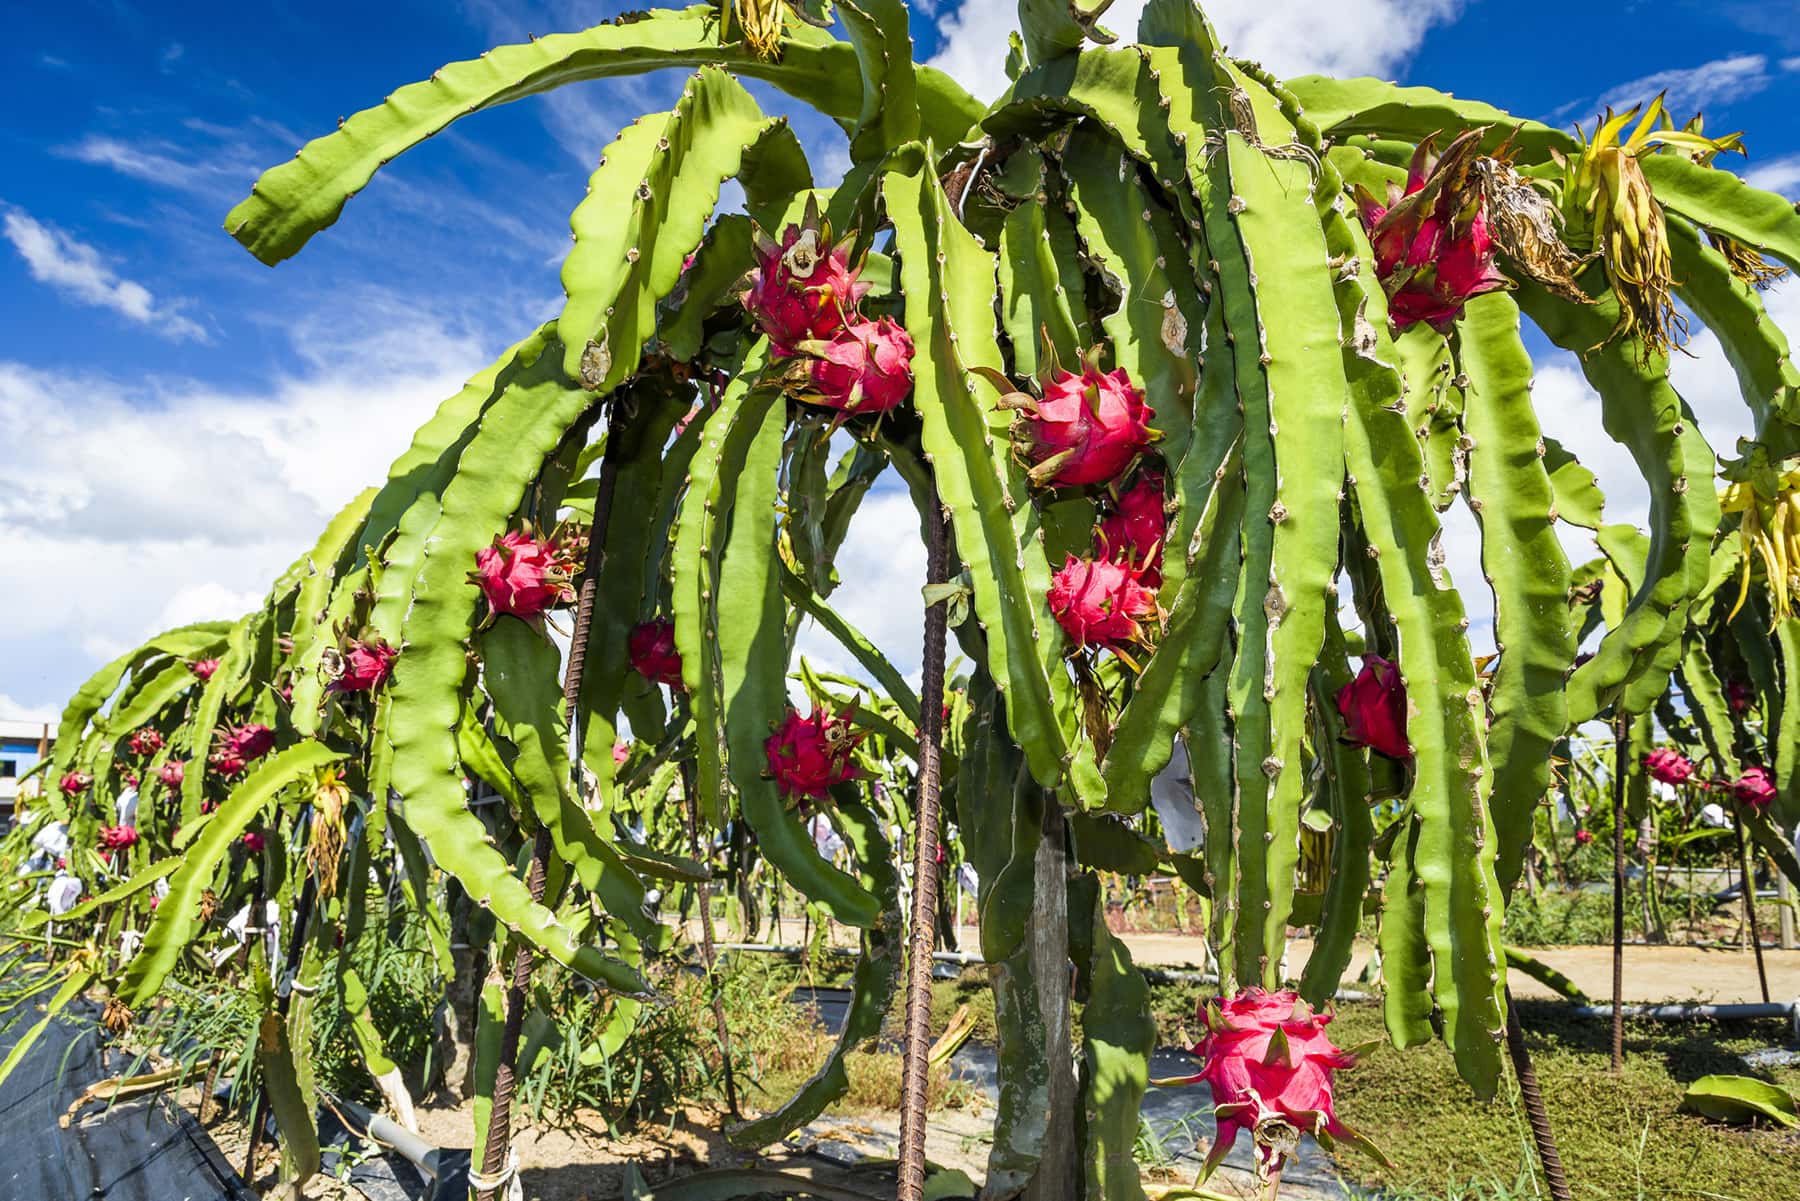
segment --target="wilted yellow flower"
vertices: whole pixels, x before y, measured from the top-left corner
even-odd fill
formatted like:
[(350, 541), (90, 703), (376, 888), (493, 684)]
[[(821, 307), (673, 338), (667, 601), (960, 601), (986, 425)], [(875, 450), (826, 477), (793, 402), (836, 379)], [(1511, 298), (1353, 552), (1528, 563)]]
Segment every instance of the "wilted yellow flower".
[[(1572, 237), (1586, 236), (1601, 259), (1620, 306), (1620, 316), (1608, 339), (1624, 336), (1640, 337), (1646, 355), (1686, 342), (1686, 321), (1674, 307), (1672, 296), (1673, 279), (1664, 212), (1654, 196), (1638, 159), (1665, 146), (1699, 154), (1730, 148), (1730, 139), (1709, 139), (1700, 133), (1668, 128), (1661, 95), (1646, 108), (1641, 105), (1619, 115), (1608, 109), (1590, 137), (1577, 126), (1583, 151), (1573, 160), (1552, 152), (1564, 169), (1563, 209)], [(1638, 122), (1628, 138), (1620, 138), (1634, 119)]]
[(771, 62), (781, 57), (781, 39), (786, 7), (784, 0), (721, 0), (721, 43), (733, 41), (733, 25), (741, 30), (741, 38), (757, 57)]
[(1742, 546), (1738, 596), (1728, 618), (1735, 617), (1746, 602), (1753, 569), (1760, 562), (1765, 572), (1771, 603), (1771, 624), (1793, 615), (1795, 598), (1800, 595), (1800, 456), (1772, 463), (1764, 447), (1739, 440), (1743, 458), (1725, 462), (1720, 500), (1723, 512), (1740, 514), (1739, 530)]

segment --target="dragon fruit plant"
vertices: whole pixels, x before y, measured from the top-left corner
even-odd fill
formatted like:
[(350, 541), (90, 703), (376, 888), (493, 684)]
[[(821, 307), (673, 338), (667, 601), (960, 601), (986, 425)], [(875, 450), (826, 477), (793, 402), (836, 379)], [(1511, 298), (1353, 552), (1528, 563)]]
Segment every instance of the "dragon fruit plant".
[[(987, 1195), (1143, 1197), (1131, 1154), (1155, 1031), (1143, 978), (1105, 924), (1096, 872), (1179, 867), (1206, 881), (1224, 993), (1278, 989), (1289, 924), (1313, 924), (1316, 942), (1297, 994), (1317, 1006), (1336, 989), (1367, 906), (1379, 908), (1386, 1028), (1400, 1048), (1442, 1037), (1476, 1094), (1495, 1092), (1507, 1015), (1501, 923), (1562, 738), (1602, 713), (1647, 714), (1676, 678), (1711, 698), (1683, 636), (1718, 619), (1713, 544), (1773, 510), (1781, 489), (1720, 507), (1712, 446), (1667, 374), (1677, 301), (1725, 345), (1769, 463), (1799, 452), (1800, 380), (1753, 281), (1800, 260), (1800, 213), (1713, 164), (1742, 141), (1671, 128), (1653, 107), (1582, 138), (1432, 89), (1313, 76), (1282, 80), (1227, 53), (1192, 0), (1151, 0), (1129, 45), (1082, 7), (1023, 2), (1004, 96), (987, 106), (914, 56), (900, 0), (726, 0), (508, 45), (404, 87), (270, 170), (225, 221), (231, 237), (275, 265), (334, 223), (371, 176), (450, 124), (530, 92), (673, 67), (692, 71), (674, 107), (623, 127), (574, 210), (562, 309), (441, 406), (381, 484), (351, 502), (258, 614), (122, 665), (71, 703), (53, 771), (89, 770), (97, 795), (54, 800), (72, 817), (113, 796), (112, 740), (153, 719), (186, 772), (170, 794), (186, 854), (135, 958), (103, 969), (139, 1010), (199, 928), (198, 898), (255, 864), (227, 851), (253, 824), (272, 854), (305, 863), (326, 766), (348, 772), (363, 839), (384, 828), (422, 865), (422, 849), (497, 921), (495, 957), (525, 997), (540, 955), (619, 994), (623, 1039), (663, 935), (643, 910), (648, 884), (692, 885), (706, 870), (626, 851), (608, 810), (651, 769), (679, 775), (695, 832), (749, 829), (771, 871), (862, 939), (846, 1035), (815, 1082), (731, 1136), (759, 1146), (808, 1121), (846, 1087), (843, 1058), (887, 1012), (903, 929), (882, 806), (900, 805), (915, 842), (915, 902), (934, 882), (941, 788), (979, 880), (980, 951), (993, 977), (1002, 1073)], [(857, 505), (889, 470), (916, 504), (930, 564), (920, 684), (830, 606), (837, 554)], [(1645, 531), (1607, 524), (1603, 559), (1571, 568), (1556, 523), (1602, 528), (1602, 495), (1574, 453), (1541, 433), (1522, 321), (1576, 357), (1652, 499)], [(879, 711), (815, 693), (813, 719), (789, 710), (792, 632), (803, 617), (825, 629), (893, 702)], [(757, 80), (835, 121), (849, 138), (849, 168), (821, 179), (785, 116), (766, 113), (740, 80)], [(307, 1107), (284, 1093), (306, 1040), (290, 1036), (264, 1058), (293, 1183), (316, 1168)], [(500, 1046), (477, 1136), (477, 1193), (505, 1188), (513, 1050)], [(1180, 741), (1204, 842), (1176, 853), (1143, 815)], [(367, 703), (327, 704), (339, 629), (399, 651)], [(1748, 605), (1782, 650), (1756, 660), (1765, 705), (1800, 667), (1795, 618), (1752, 592)], [(1461, 503), (1475, 516), (1485, 581), (1450, 578), (1442, 512)], [(274, 730), (274, 745), (233, 782), (208, 769), (250, 723)], [(1498, 663), (1478, 670), (1466, 634), (1474, 595), (1492, 596)], [(911, 754), (916, 775), (850, 774), (849, 745)], [(1310, 1023), (1282, 1060), (1293, 1072), (1337, 1070)], [(142, 667), (159, 702), (104, 711), (121, 678)], [(924, 1166), (914, 1117), (901, 1151), (901, 1197), (918, 1197)], [(941, 691), (950, 636), (968, 671), (947, 732)], [(441, 936), (424, 867), (406, 871), (415, 918)], [(470, 807), (466, 779), (506, 797), (497, 833)], [(151, 864), (179, 849), (155, 816), (139, 825)], [(805, 823), (823, 814), (851, 851), (832, 862)], [(599, 918), (572, 925), (552, 876)], [(1087, 1008), (1071, 1052), (1070, 972)], [(720, 188), (736, 179), (744, 211), (721, 211)], [(612, 755), (626, 722), (644, 753)], [(1774, 763), (1775, 812), (1795, 774)], [(1397, 770), (1394, 805), (1369, 806)]]

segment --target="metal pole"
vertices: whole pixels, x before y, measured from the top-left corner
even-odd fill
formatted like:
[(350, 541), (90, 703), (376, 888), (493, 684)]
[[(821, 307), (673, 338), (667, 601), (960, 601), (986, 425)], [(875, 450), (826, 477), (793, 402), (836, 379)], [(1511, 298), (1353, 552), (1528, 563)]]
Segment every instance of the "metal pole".
[[(490, 1181), (500, 1177), (508, 1162), (512, 1101), (515, 1088), (515, 1069), (534, 960), (532, 945), (522, 939), (514, 952), (486, 1140), (479, 1174)], [(618, 454), (604, 455), (595, 498), (594, 519), (578, 585), (577, 608), (564, 680), (565, 720), (571, 747), (575, 745), (580, 694), (610, 511), (618, 475)], [(543, 901), (552, 842), (547, 826), (538, 825), (526, 881), (532, 903)], [(623, 427), (628, 398), (613, 400), (610, 422), (609, 453)], [(503, 1186), (477, 1191), (477, 1201), (493, 1201), (502, 1195)], [(571, 750), (572, 769), (579, 770), (578, 754)]]
[(1625, 878), (1624, 861), (1624, 833), (1626, 786), (1626, 763), (1629, 750), (1629, 723), (1623, 712), (1615, 714), (1615, 734), (1613, 838), (1614, 865), (1613, 878), (1612, 1030), (1611, 1069), (1615, 1076), (1621, 1074), (1623, 1059), (1623, 1019), (1622, 1000), (1624, 901)]
[(1540, 1160), (1553, 1201), (1572, 1201), (1568, 1184), (1514, 1001), (1508, 988), (1506, 996), (1506, 1042)]
[(1770, 994), (1764, 961), (1762, 945), (1755, 907), (1756, 889), (1752, 856), (1741, 816), (1734, 807), (1734, 815), (1741, 868), (1741, 894), (1744, 907), (1749, 938), (1754, 952), (1762, 1000), (1770, 1002)]
[[(905, 1022), (897, 1201), (921, 1201), (925, 1183), (925, 1126), (930, 1044), (929, 1024), (938, 885), (939, 786), (947, 615), (947, 602), (940, 601), (926, 608), (922, 672), (919, 768)], [(927, 584), (944, 583), (948, 574), (948, 526), (934, 487), (927, 519)]]
[[(696, 883), (700, 912), (703, 962), (706, 972), (712, 1010), (723, 1063), (723, 1082), (729, 1112), (734, 1119), (741, 1119), (741, 1113), (736, 1093), (729, 1028), (724, 1008), (721, 986), (716, 974), (716, 948), (710, 904), (712, 896), (711, 882), (710, 878)], [(693, 759), (683, 760), (681, 774), (687, 809), (687, 819), (692, 853), (697, 861), (710, 867), (711, 855), (701, 839), (696, 773)]]

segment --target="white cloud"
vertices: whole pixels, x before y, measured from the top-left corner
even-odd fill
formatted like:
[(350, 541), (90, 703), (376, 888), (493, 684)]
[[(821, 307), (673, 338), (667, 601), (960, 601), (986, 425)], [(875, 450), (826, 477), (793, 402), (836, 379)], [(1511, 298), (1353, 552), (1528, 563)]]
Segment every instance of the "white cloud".
[(1662, 71), (1619, 85), (1601, 96), (1596, 105), (1622, 110), (1649, 100), (1664, 92), (1666, 106), (1679, 117), (1686, 110), (1727, 103), (1760, 92), (1770, 83), (1767, 58), (1759, 54), (1745, 54), (1715, 60), (1693, 68)]
[(1788, 71), (1800, 71), (1800, 56), (1787, 58), (1782, 60), (1780, 64), (1783, 70)]
[[(900, 672), (916, 683), (920, 671), (923, 633), (923, 587), (925, 580), (925, 557), (917, 511), (906, 491), (883, 488), (870, 492), (855, 514), (835, 563), (842, 583), (829, 600), (834, 609), (886, 654)], [(836, 640), (809, 620), (802, 628), (797, 644), (799, 652), (816, 666), (863, 678), (868, 678)]]
[[(1319, 72), (1342, 75), (1391, 74), (1406, 62), (1432, 26), (1451, 20), (1462, 7), (1461, 0), (1344, 0), (1328, 5), (1312, 0), (1214, 0), (1205, 7), (1221, 39), (1234, 54), (1257, 60), (1280, 76)], [(963, 0), (961, 7), (941, 22), (942, 47), (930, 63), (950, 73), (980, 98), (992, 100), (1004, 91), (1007, 82), (1002, 68), (1009, 34), (1017, 29), (1015, 5), (988, 0)], [(1132, 40), (1146, 0), (1118, 0), (1100, 20), (1124, 42)]]
[(6, 694), (0, 692), (0, 721), (36, 722), (54, 724), (60, 719), (60, 710), (51, 705), (28, 705), (18, 701)]
[(92, 165), (101, 166), (141, 181), (205, 196), (221, 195), (235, 191), (245, 178), (254, 179), (257, 170), (248, 161), (228, 164), (200, 159), (167, 143), (149, 143), (138, 140), (128, 141), (103, 135), (89, 135), (73, 145), (57, 150), (58, 155)]
[(100, 662), (161, 629), (201, 619), (237, 617), (259, 603), (271, 581), (311, 544), (327, 520), (362, 487), (379, 482), (437, 403), (491, 356), (492, 348), (415, 315), (409, 325), (370, 302), (355, 314), (336, 313), (340, 328), (382, 330), (360, 343), (331, 342), (303, 322), (294, 328), (296, 341), (311, 353), (301, 370), (274, 378), (262, 394), (226, 391), (167, 376), (131, 379), (35, 368), (0, 360), (0, 424), (21, 433), (0, 443), (0, 559), (14, 566), (0, 595), (0, 654), (6, 690), (26, 706), (57, 705)]
[(179, 313), (182, 302), (158, 304), (152, 292), (142, 284), (121, 277), (106, 263), (96, 248), (34, 218), (19, 209), (6, 210), (0, 231), (23, 257), (33, 278), (79, 303), (109, 309), (170, 339), (208, 341), (208, 335), (200, 325)]
[(1800, 197), (1800, 154), (1792, 154), (1759, 163), (1744, 170), (1743, 175), (1746, 181), (1754, 186), (1792, 197)]

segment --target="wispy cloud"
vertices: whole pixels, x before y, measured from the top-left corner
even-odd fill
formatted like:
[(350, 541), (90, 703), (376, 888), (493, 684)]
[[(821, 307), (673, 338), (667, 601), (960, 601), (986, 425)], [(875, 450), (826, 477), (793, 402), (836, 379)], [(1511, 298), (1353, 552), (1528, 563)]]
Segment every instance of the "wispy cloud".
[(1800, 154), (1792, 154), (1753, 165), (1743, 172), (1745, 180), (1754, 186), (1792, 197), (1800, 197)]
[(96, 248), (15, 208), (5, 212), (0, 232), (24, 258), (32, 277), (78, 303), (110, 309), (166, 338), (207, 342), (207, 330), (179, 312), (182, 302), (159, 303), (148, 287), (117, 275)]
[(94, 134), (56, 152), (63, 157), (106, 168), (141, 181), (210, 198), (233, 195), (244, 188), (246, 180), (255, 178), (257, 169), (253, 160), (236, 155), (225, 158), (206, 158), (167, 142), (130, 140)]
[[(1280, 75), (1322, 72), (1344, 75), (1392, 73), (1408, 61), (1430, 29), (1455, 17), (1462, 7), (1461, 0), (1343, 0), (1327, 5), (1312, 0), (1210, 0), (1205, 9), (1232, 53), (1259, 60)], [(965, 0), (939, 24), (943, 45), (931, 64), (946, 70), (977, 95), (991, 100), (1007, 85), (1001, 68), (1009, 33), (1017, 28), (1015, 6), (995, 0)], [(1118, 0), (1101, 21), (1124, 40), (1133, 39), (1145, 0)]]
[(1728, 103), (1761, 92), (1771, 81), (1768, 58), (1760, 54), (1743, 54), (1715, 60), (1693, 68), (1662, 71), (1619, 85), (1599, 97), (1595, 106), (1623, 110), (1664, 93), (1666, 106), (1678, 116), (1685, 110)]
[(1780, 65), (1784, 71), (1800, 71), (1800, 56), (1796, 56), (1783, 59)]

